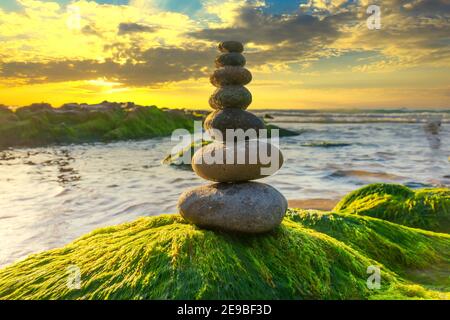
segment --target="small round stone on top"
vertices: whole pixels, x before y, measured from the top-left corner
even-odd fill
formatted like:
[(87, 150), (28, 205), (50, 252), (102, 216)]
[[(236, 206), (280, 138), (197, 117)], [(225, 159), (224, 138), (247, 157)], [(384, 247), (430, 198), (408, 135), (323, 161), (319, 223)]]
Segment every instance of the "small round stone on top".
[(221, 42), (218, 47), (221, 52), (225, 53), (229, 53), (233, 52), (242, 53), (244, 50), (243, 44), (237, 41), (223, 41), (225, 42)]

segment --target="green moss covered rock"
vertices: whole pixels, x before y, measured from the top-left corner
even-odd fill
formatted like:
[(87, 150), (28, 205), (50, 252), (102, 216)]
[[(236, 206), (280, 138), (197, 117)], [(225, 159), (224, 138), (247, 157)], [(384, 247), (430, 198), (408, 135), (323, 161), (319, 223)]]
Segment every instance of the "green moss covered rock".
[(364, 187), (353, 192), (344, 197), (335, 207), (334, 211), (375, 217), (412, 227), (449, 233), (450, 231), (450, 190), (445, 188), (439, 188), (412, 190), (404, 186), (393, 184), (373, 184)]
[[(269, 233), (258, 235), (233, 234), (201, 229), (186, 222), (179, 215), (166, 215), (138, 219), (133, 222), (97, 230), (61, 248), (40, 253), (0, 270), (0, 299), (410, 299), (450, 299), (450, 235), (413, 228), (384, 220), (393, 216), (403, 224), (414, 223), (439, 229), (446, 224), (440, 214), (448, 214), (448, 189), (426, 189), (414, 191), (399, 185), (375, 184), (358, 190), (345, 197), (336, 207), (342, 212), (322, 212), (314, 210), (290, 209), (281, 226)], [(367, 288), (368, 266), (381, 267), (381, 289)], [(74, 288), (67, 285), (69, 274), (74, 266), (81, 271), (81, 287)], [(374, 209), (380, 219), (369, 216), (370, 208)]]
[(193, 119), (202, 119), (202, 116), (180, 110), (163, 110), (153, 106), (144, 107), (135, 105), (131, 103), (114, 103), (104, 102), (98, 105), (65, 105), (60, 108), (53, 108), (47, 104), (34, 104), (30, 106), (17, 109), (14, 113), (3, 107), (0, 111), (0, 148), (19, 146), (41, 146), (45, 145), (92, 142), (103, 142), (121, 140), (150, 138), (170, 135), (175, 129), (182, 128), (193, 130)]
[[(444, 289), (434, 290), (400, 277), (388, 268), (403, 264), (386, 257), (395, 251), (399, 260), (405, 259), (414, 268), (429, 268), (431, 263), (447, 261), (442, 249), (449, 247), (449, 236), (410, 229), (372, 218), (343, 215), (338, 220), (336, 215), (318, 219), (292, 212), (280, 227), (270, 233), (262, 235), (242, 235), (203, 230), (186, 223), (179, 215), (165, 215), (149, 218), (142, 218), (134, 222), (97, 230), (62, 248), (33, 255), (0, 271), (0, 299), (369, 299), (392, 298), (447, 298), (448, 294)], [(355, 232), (362, 232), (367, 228), (381, 228), (382, 224), (390, 232), (424, 242), (437, 253), (428, 255), (416, 265), (410, 256), (424, 252), (401, 241), (396, 246), (392, 243), (385, 254), (378, 254), (372, 248), (367, 255), (365, 246), (373, 239), (384, 245), (384, 240), (377, 240), (378, 229), (373, 230), (367, 241), (358, 245), (348, 239)], [(371, 265), (379, 265), (382, 269), (381, 290), (370, 290), (367, 286), (367, 268)], [(76, 266), (81, 270), (81, 289), (72, 289), (67, 286), (68, 268)], [(328, 229), (343, 225), (332, 237), (307, 221), (321, 220), (323, 224), (334, 219)], [(375, 262), (374, 257), (381, 259)]]
[[(450, 275), (448, 271), (450, 267), (450, 235), (407, 227), (379, 219), (358, 215), (317, 211), (311, 210), (290, 209), (286, 218), (300, 223), (304, 226), (325, 234), (345, 243), (352, 248), (362, 253), (367, 257), (380, 262), (385, 266), (402, 276), (428, 286), (450, 291)], [(429, 278), (419, 279), (419, 275), (427, 275)]]

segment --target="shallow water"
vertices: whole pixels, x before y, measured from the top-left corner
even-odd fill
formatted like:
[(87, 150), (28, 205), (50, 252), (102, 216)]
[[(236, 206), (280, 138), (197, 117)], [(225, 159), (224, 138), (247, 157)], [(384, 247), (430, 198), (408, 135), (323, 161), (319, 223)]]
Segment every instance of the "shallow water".
[[(16, 149), (0, 152), (0, 265), (5, 265), (36, 252), (61, 246), (93, 229), (132, 220), (139, 216), (147, 216), (176, 212), (176, 202), (179, 195), (185, 189), (205, 183), (189, 171), (161, 165), (161, 160), (176, 143), (167, 138), (159, 138), (143, 141), (121, 142), (106, 144), (93, 144), (26, 149)], [(303, 134), (295, 137), (281, 138), (280, 145), (285, 157), (285, 165), (276, 175), (262, 180), (275, 186), (289, 199), (338, 198), (362, 185), (373, 182), (398, 182), (414, 187), (450, 185), (450, 123), (444, 121), (437, 133), (425, 130), (423, 123), (386, 122), (356, 123), (297, 123), (294, 119), (275, 118), (275, 123), (280, 119), (282, 127), (304, 130)]]

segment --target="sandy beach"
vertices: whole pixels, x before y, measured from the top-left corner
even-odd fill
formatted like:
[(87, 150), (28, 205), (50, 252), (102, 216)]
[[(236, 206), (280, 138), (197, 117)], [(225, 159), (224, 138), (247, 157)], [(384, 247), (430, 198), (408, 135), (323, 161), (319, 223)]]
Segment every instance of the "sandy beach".
[(315, 198), (313, 199), (294, 199), (288, 200), (289, 207), (293, 208), (308, 209), (331, 211), (339, 201), (341, 199), (329, 199), (319, 198)]

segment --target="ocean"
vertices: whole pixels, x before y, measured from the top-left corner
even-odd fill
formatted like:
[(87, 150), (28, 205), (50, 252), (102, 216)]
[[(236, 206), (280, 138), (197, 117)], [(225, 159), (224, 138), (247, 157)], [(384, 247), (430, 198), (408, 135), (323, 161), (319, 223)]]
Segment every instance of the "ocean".
[[(23, 258), (30, 254), (61, 246), (94, 229), (133, 220), (140, 216), (149, 216), (167, 213), (176, 213), (176, 204), (179, 194), (188, 188), (207, 183), (192, 172), (161, 164), (161, 160), (167, 155), (176, 143), (168, 137), (147, 140), (31, 148), (10, 149), (0, 152), (0, 257), (0, 267)], [(368, 183), (379, 182), (399, 183), (414, 188), (441, 186), (450, 187), (450, 111), (426, 111), (406, 112), (402, 110), (361, 112), (331, 112), (276, 110), (251, 110), (280, 127), (300, 131), (299, 136), (280, 138), (280, 147), (286, 160), (281, 170), (273, 176), (260, 180), (277, 188), (289, 199), (338, 199), (350, 191)]]

